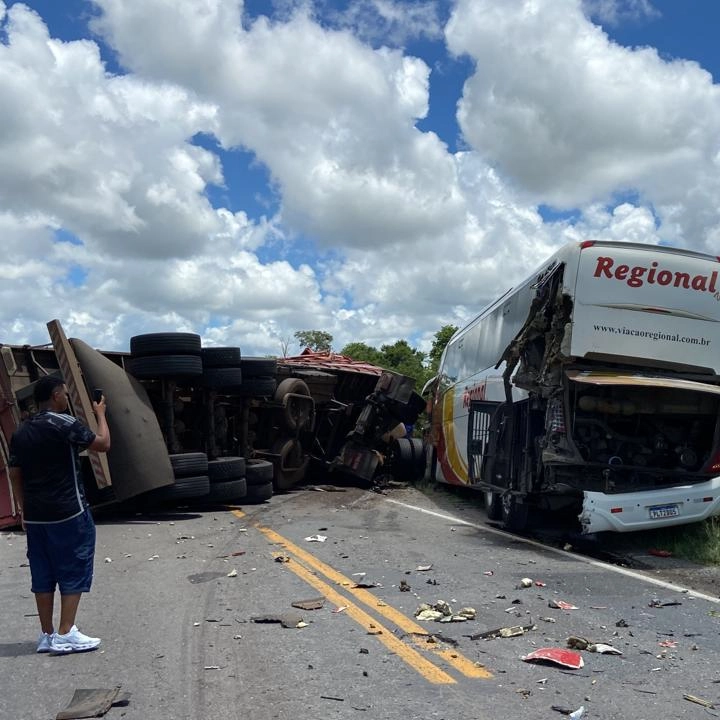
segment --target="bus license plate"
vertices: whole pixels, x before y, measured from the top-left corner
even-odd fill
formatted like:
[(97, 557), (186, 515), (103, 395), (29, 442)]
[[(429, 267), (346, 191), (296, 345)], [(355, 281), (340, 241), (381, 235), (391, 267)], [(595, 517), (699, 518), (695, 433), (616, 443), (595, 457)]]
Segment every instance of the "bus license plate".
[(649, 515), (651, 519), (659, 519), (679, 516), (680, 512), (678, 504), (671, 504), (667, 505), (649, 506)]

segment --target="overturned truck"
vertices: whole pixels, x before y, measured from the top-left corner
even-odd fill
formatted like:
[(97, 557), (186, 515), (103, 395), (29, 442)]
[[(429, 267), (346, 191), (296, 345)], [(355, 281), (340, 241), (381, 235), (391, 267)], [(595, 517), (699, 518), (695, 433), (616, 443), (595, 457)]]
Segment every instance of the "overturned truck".
[(102, 388), (108, 403), (107, 419), (114, 442), (108, 455), (87, 452), (84, 462), (85, 489), (93, 506), (132, 502), (136, 507), (171, 502), (262, 502), (308, 478), (316, 480), (330, 473), (369, 483), (388, 473), (410, 480), (422, 473), (424, 458), (421, 441), (405, 436), (404, 423), (412, 424), (424, 405), (409, 378), (332, 353), (306, 353), (290, 358), (244, 357), (238, 347), (202, 347), (200, 336), (190, 333), (153, 333), (131, 337), (129, 353), (97, 351), (78, 339), (67, 339), (58, 320), (48, 323), (51, 344), (39, 347), (0, 345), (0, 527), (18, 523), (7, 472), (8, 450), (11, 435), (24, 418), (35, 412), (32, 396), (35, 381), (44, 374), (61, 373), (69, 388), (73, 412), (93, 429), (95, 421), (90, 398), (92, 389)]

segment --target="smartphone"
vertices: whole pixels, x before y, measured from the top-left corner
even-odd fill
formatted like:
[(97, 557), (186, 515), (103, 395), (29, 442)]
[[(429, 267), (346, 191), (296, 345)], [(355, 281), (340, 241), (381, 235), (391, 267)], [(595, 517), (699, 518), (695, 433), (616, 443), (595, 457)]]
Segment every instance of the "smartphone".
[(99, 388), (94, 388), (92, 391), (92, 400), (95, 402), (99, 403), (102, 399), (103, 394), (103, 390)]

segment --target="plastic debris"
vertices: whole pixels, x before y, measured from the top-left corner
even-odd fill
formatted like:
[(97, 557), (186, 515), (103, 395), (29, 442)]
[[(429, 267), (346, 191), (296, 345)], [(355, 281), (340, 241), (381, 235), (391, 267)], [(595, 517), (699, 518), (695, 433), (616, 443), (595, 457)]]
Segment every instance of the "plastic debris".
[(518, 626), (503, 627), (470, 635), (469, 639), (473, 640), (482, 639), (490, 639), (498, 637), (507, 638), (522, 635), (526, 632), (536, 629), (535, 624), (531, 621), (529, 624)]
[(629, 627), (629, 625), (626, 620), (622, 619), (619, 619), (615, 624), (616, 627), (625, 628)]
[(658, 643), (660, 647), (667, 648), (676, 648), (677, 646), (677, 641), (673, 640), (665, 640)]
[(605, 654), (622, 655), (622, 651), (621, 651), (610, 645), (603, 643), (595, 643), (588, 646), (588, 651), (597, 653), (601, 654)]
[(305, 610), (312, 610), (321, 609), (324, 605), (325, 601), (325, 597), (319, 597), (306, 600), (295, 601), (291, 603), (292, 607)]
[(584, 662), (581, 655), (575, 651), (562, 648), (549, 647), (545, 648), (540, 648), (520, 658), (526, 662), (547, 662), (571, 669), (578, 669), (584, 667)]
[(339, 606), (332, 610), (333, 613), (340, 613), (346, 610), (349, 607), (346, 605), (342, 606)]
[(286, 563), (290, 562), (290, 557), (286, 555), (282, 554), (275, 556), (275, 562), (282, 563)]
[(81, 718), (100, 717), (106, 714), (113, 707), (129, 705), (129, 693), (120, 694), (121, 686), (119, 685), (111, 689), (76, 689), (68, 706), (56, 714), (56, 720), (72, 720)]
[(484, 571), (483, 574), (487, 576), (491, 576), (494, 575), (494, 571), (490, 570), (486, 571)]
[(317, 534), (311, 536), (305, 537), (305, 540), (309, 542), (324, 542), (327, 540), (327, 536)]
[(584, 714), (585, 710), (584, 706), (581, 706), (581, 707), (574, 711), (569, 714), (569, 718), (571, 718), (571, 720), (579, 720)]
[(545, 617), (541, 616), (539, 619), (544, 622), (551, 623), (556, 623), (556, 619), (551, 617)]
[(710, 701), (701, 698), (690, 694), (683, 694), (684, 699), (707, 708), (711, 709), (715, 709), (715, 704)]
[(663, 600), (658, 598), (654, 598), (649, 602), (649, 607), (656, 608), (671, 606), (681, 605), (682, 603), (676, 600)]
[(256, 616), (251, 618), (251, 622), (270, 624), (275, 623), (280, 624), (285, 628), (296, 628), (306, 626), (301, 616), (293, 613), (285, 613), (278, 615), (272, 615)]
[(107, 556), (104, 560), (105, 563), (112, 563), (112, 558), (108, 557)]
[(536, 580), (533, 584), (537, 587), (546, 587), (546, 583), (542, 581)]
[(532, 586), (534, 581), (530, 578), (525, 577), (521, 579), (519, 587), (524, 588), (528, 588)]
[(548, 604), (548, 607), (555, 609), (570, 610), (575, 610), (579, 608), (565, 601), (560, 600), (556, 601), (551, 599)]
[(422, 572), (431, 570), (433, 566), (432, 564), (427, 564), (429, 565), (423, 565), (417, 566), (416, 571)]
[(654, 548), (648, 549), (648, 554), (653, 556), (667, 558), (672, 556), (672, 552), (667, 550)]
[(227, 573), (227, 577), (237, 577), (238, 574), (236, 569), (234, 569)]

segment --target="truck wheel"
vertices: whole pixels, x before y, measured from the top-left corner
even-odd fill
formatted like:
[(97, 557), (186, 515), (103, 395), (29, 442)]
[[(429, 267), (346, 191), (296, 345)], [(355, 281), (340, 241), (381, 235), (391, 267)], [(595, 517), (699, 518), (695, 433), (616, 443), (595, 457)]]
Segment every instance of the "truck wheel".
[(244, 499), (247, 493), (247, 485), (245, 479), (241, 478), (226, 481), (210, 483), (209, 493), (207, 497), (199, 499), (203, 502), (206, 501), (211, 504), (226, 503), (238, 501)]
[(206, 453), (194, 452), (189, 453), (171, 454), (169, 456), (173, 472), (176, 478), (202, 475), (208, 475), (208, 461)]
[(192, 355), (199, 356), (201, 352), (201, 339), (199, 335), (192, 333), (166, 332), (168, 333), (151, 333), (134, 336), (130, 338), (130, 352), (133, 357), (142, 357), (162, 355)]
[(280, 439), (272, 448), (273, 454), (277, 454), (280, 458), (276, 461), (273, 482), (274, 490), (279, 491), (288, 490), (304, 479), (309, 461), (309, 456), (304, 454), (302, 446), (298, 440), (292, 439), (284, 440)]
[(241, 352), (239, 347), (210, 347), (201, 349), (201, 357), (204, 368), (233, 367), (240, 367), (241, 363)]
[(258, 459), (250, 459), (246, 461), (246, 478), (248, 487), (264, 484), (268, 482), (272, 483), (274, 472), (273, 464), (269, 461)]
[(164, 377), (188, 377), (202, 375), (202, 362), (199, 356), (189, 355), (156, 355), (144, 357), (133, 357), (128, 362), (128, 372), (135, 377), (141, 379), (152, 379)]
[(208, 475), (203, 476), (181, 477), (176, 479), (175, 484), (155, 489), (143, 494), (143, 498), (147, 501), (154, 503), (172, 502), (177, 500), (197, 498), (207, 496), (210, 486)]
[(241, 385), (235, 389), (234, 394), (243, 397), (267, 397), (274, 395), (277, 385), (276, 380), (271, 377), (248, 377), (246, 372), (244, 364), (242, 369), (243, 377), (243, 381)]
[(246, 462), (244, 457), (226, 456), (207, 462), (207, 471), (211, 484), (218, 482), (227, 480), (244, 478), (246, 473)]
[(274, 395), (275, 402), (283, 403), (283, 417), (286, 428), (293, 432), (306, 426), (310, 420), (312, 413), (311, 403), (301, 402), (294, 402), (294, 398), (287, 398), (287, 396), (292, 394), (310, 397), (310, 391), (308, 386), (303, 380), (296, 378), (286, 378), (278, 385)]
[(202, 382), (205, 387), (221, 389), (224, 388), (231, 388), (242, 385), (242, 371), (240, 367), (208, 367), (204, 366), (202, 374)]
[(270, 377), (274, 378), (277, 372), (277, 360), (273, 358), (251, 357), (243, 357), (241, 361), (240, 365), (246, 378), (257, 377)]
[(512, 532), (521, 532), (526, 528), (529, 516), (529, 506), (525, 503), (520, 504), (515, 496), (507, 491), (501, 498), (502, 523), (504, 528)]
[(273, 495), (273, 486), (272, 481), (263, 484), (247, 486), (247, 493), (244, 499), (244, 503), (251, 504), (258, 504), (271, 499)]
[(503, 519), (503, 514), (502, 499), (500, 495), (492, 491), (486, 491), (483, 493), (485, 500), (486, 513), (488, 519), (494, 521), (498, 521)]

